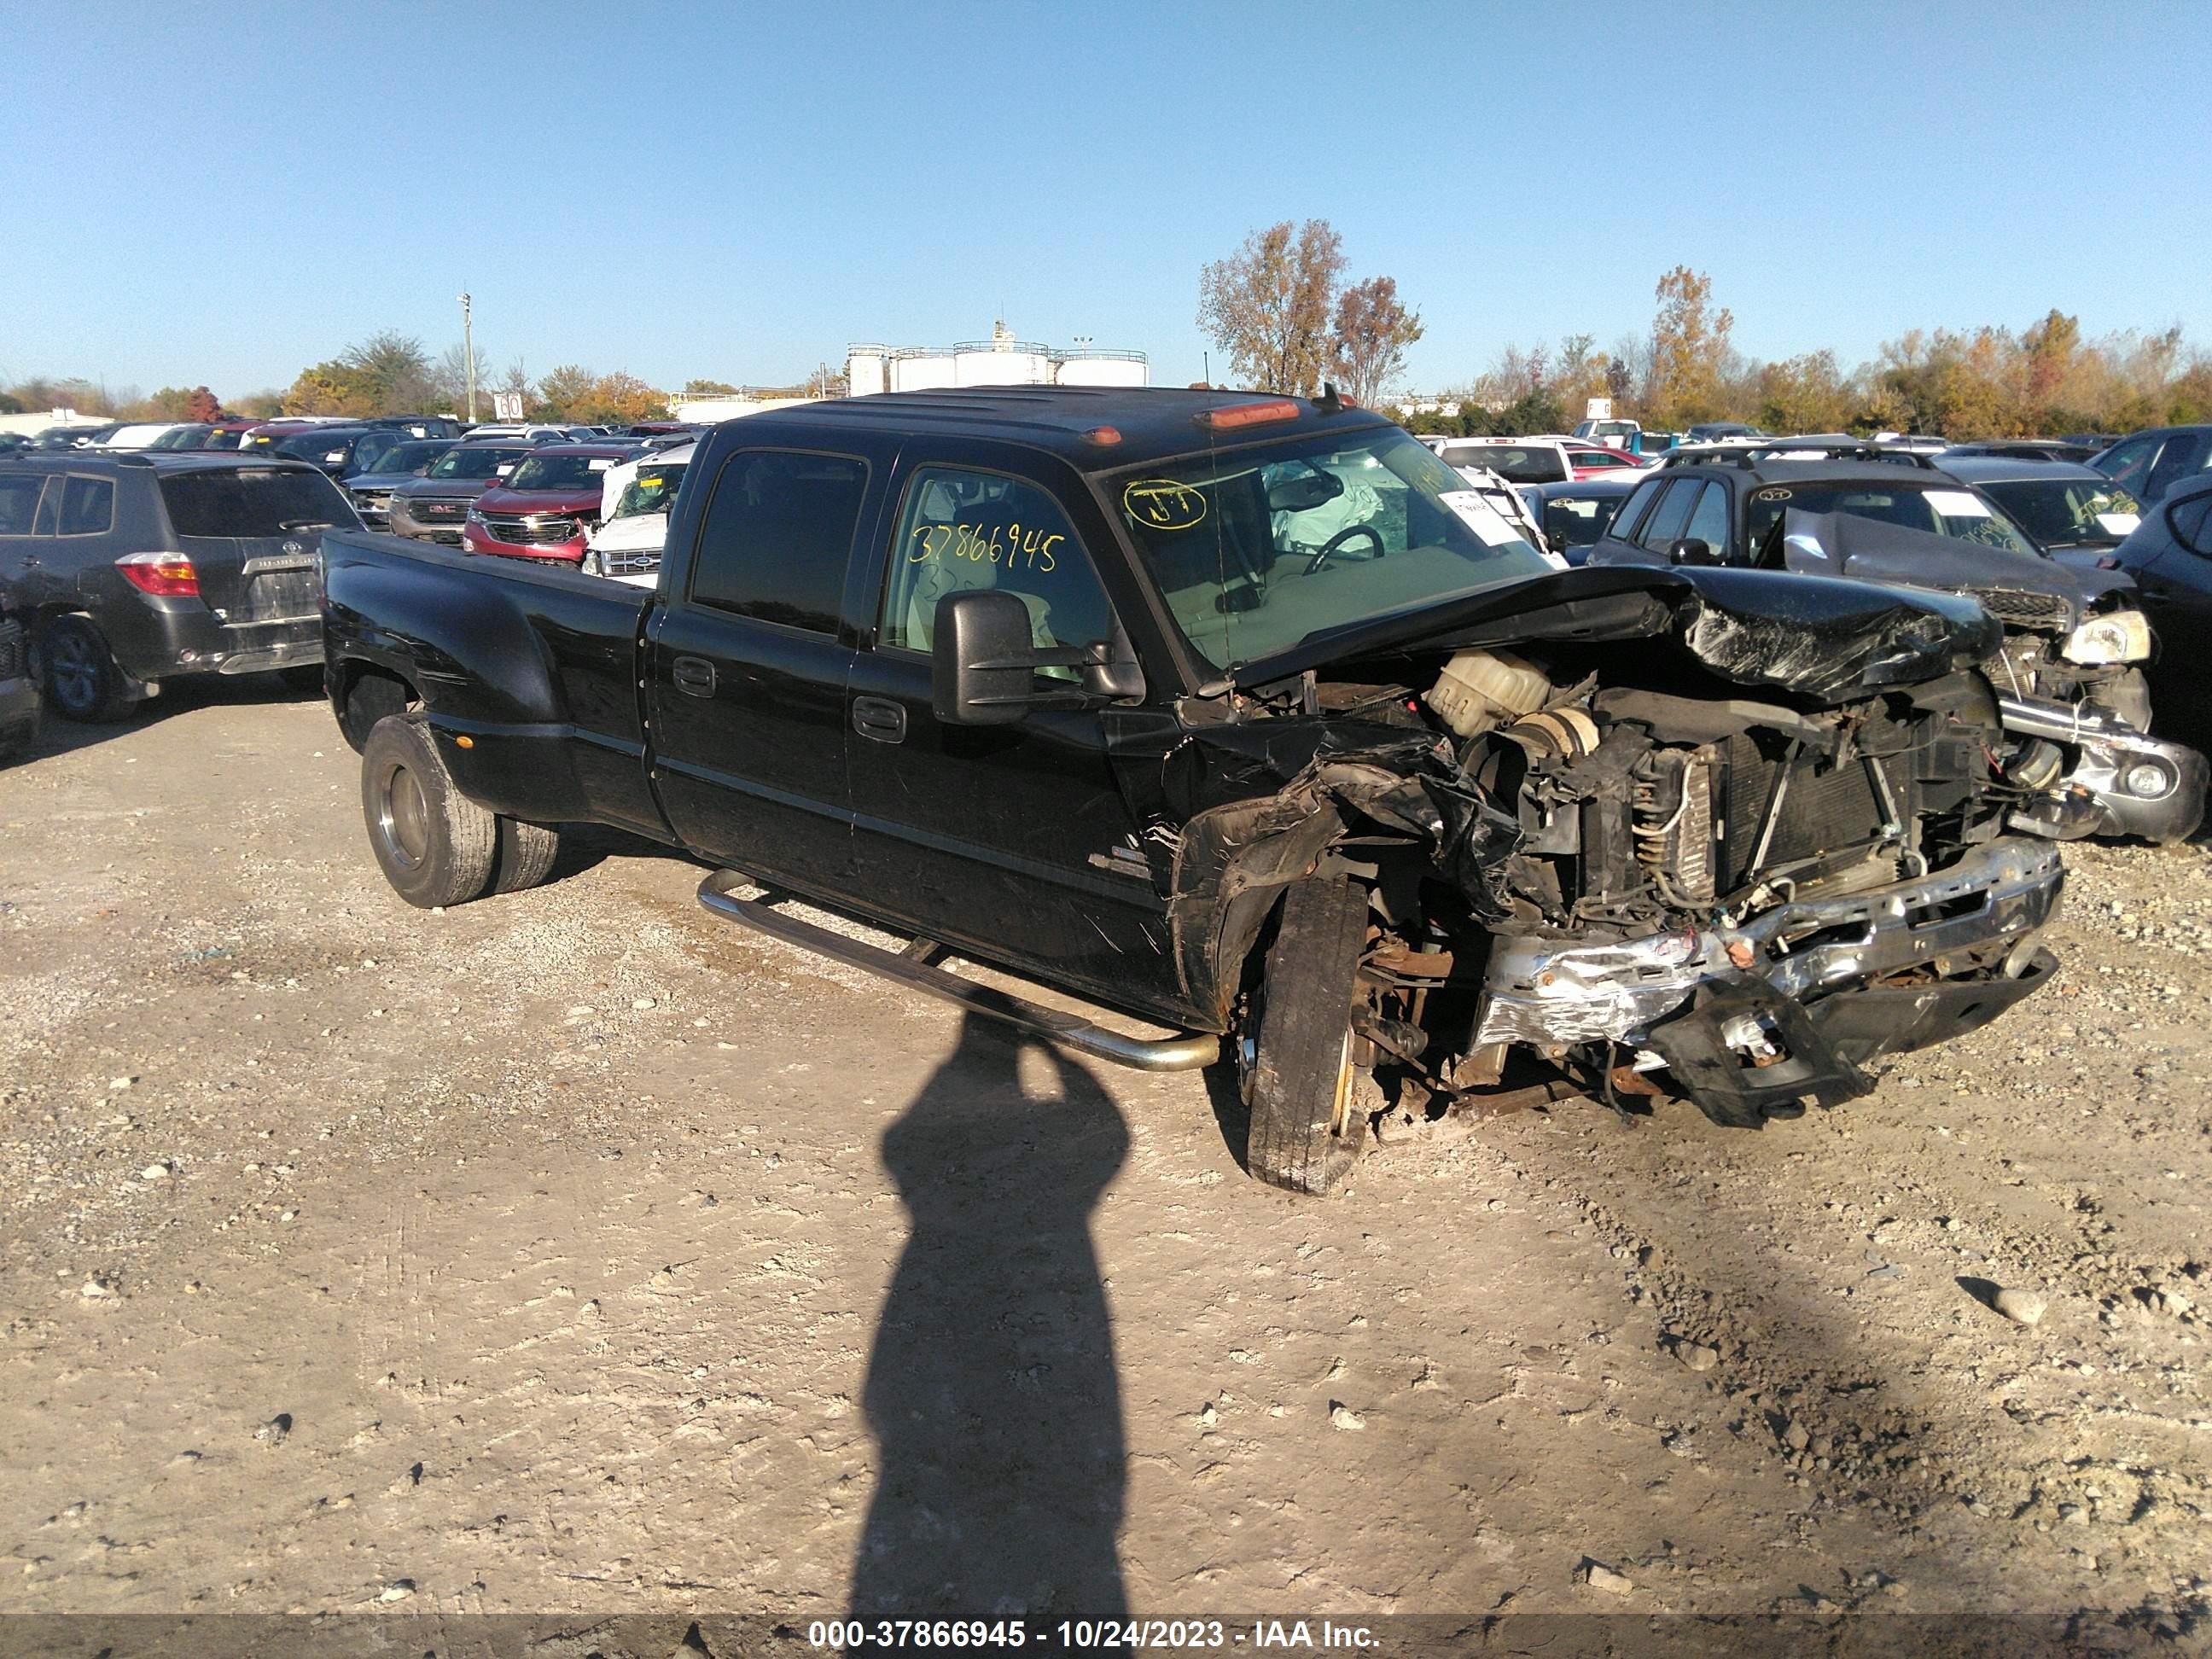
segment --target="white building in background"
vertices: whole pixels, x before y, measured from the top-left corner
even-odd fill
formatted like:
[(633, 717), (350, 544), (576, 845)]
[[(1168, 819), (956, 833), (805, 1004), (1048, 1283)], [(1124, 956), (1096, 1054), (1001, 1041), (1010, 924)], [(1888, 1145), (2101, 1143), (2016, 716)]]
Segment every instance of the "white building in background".
[(1149, 384), (1146, 355), (1139, 351), (1092, 349), (1087, 343), (1068, 349), (1015, 339), (1005, 323), (998, 322), (990, 340), (960, 343), (948, 348), (891, 346), (860, 343), (849, 346), (846, 369), (850, 396), (941, 389), (1028, 385), (1048, 385), (1135, 387)]

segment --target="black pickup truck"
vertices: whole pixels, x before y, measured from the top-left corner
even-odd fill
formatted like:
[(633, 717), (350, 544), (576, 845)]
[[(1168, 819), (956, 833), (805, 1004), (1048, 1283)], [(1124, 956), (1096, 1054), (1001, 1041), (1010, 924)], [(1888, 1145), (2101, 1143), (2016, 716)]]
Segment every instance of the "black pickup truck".
[[(1249, 1169), (1294, 1190), (1327, 1189), (1374, 1134), (1577, 1091), (1626, 1106), (1668, 1091), (1744, 1127), (1866, 1093), (1875, 1057), (1938, 1042), (1991, 1019), (2048, 980), (2056, 963), (2036, 942), (2063, 879), (2053, 845), (2004, 832), (2010, 793), (1991, 769), (2001, 717), (1981, 664), (2001, 636), (1972, 599), (1726, 567), (1559, 568), (1406, 432), (1346, 403), (1220, 392), (1028, 388), (866, 398), (730, 422), (703, 437), (674, 507), (658, 591), (352, 531), (325, 534), (326, 686), (344, 736), (361, 750), (370, 845), (395, 889), (416, 905), (447, 905), (543, 879), (562, 822), (617, 824), (720, 866), (700, 890), (711, 909), (1112, 1060), (1162, 1069), (1234, 1060), (1250, 1115)], [(985, 988), (935, 964), (950, 950), (1179, 1031), (1148, 1039)], [(813, 927), (773, 907), (779, 891), (808, 896), (915, 938), (902, 956)]]

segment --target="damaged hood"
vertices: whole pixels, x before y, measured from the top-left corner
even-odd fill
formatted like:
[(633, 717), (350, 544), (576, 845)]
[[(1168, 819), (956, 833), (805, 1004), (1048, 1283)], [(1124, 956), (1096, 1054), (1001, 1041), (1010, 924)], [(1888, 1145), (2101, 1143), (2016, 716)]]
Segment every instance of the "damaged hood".
[(2076, 623), (2093, 596), (2134, 584), (2097, 580), (2047, 557), (1893, 525), (1846, 513), (1812, 514), (1791, 508), (1784, 514), (1783, 550), (1784, 567), (1791, 571), (1964, 592), (2015, 591), (2047, 594), (2064, 600)]
[(1982, 660), (1999, 648), (2002, 629), (1972, 600), (1936, 592), (1879, 586), (1858, 580), (1719, 567), (1621, 566), (1586, 566), (1318, 632), (1286, 651), (1244, 665), (1229, 677), (1239, 688), (1264, 684), (1327, 665), (1407, 658), (1499, 645), (1670, 637), (1712, 672), (1739, 684), (1780, 687), (1819, 699), (1866, 687), (1908, 684), (1938, 678)]

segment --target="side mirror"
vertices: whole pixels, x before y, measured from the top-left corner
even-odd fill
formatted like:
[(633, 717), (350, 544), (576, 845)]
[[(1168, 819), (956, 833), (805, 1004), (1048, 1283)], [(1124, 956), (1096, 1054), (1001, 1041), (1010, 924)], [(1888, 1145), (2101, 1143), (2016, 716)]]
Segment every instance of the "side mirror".
[(1711, 565), (1718, 562), (1713, 550), (1709, 543), (1701, 538), (1682, 538), (1671, 543), (1668, 551), (1669, 562), (1675, 564)]
[(1550, 551), (1562, 556), (1565, 556), (1569, 544), (1565, 532), (1562, 530), (1551, 530), (1545, 533), (1545, 544)]
[[(1094, 702), (1142, 698), (1146, 689), (1142, 670), (1117, 626), (1114, 641), (1087, 647), (1037, 647), (1034, 642), (1029, 606), (1012, 592), (981, 589), (954, 591), (939, 597), (935, 616), (932, 661), (933, 711), (939, 721), (974, 726), (1016, 724), (1034, 708), (1088, 707)], [(1034, 682), (1037, 669), (1078, 668), (1081, 680), (1056, 690), (1039, 690)]]
[(1033, 643), (1029, 609), (1017, 595), (992, 588), (949, 592), (939, 598), (935, 612), (933, 656), (933, 705), (939, 720), (965, 725), (1002, 725), (1019, 722), (1032, 704), (1038, 652)]

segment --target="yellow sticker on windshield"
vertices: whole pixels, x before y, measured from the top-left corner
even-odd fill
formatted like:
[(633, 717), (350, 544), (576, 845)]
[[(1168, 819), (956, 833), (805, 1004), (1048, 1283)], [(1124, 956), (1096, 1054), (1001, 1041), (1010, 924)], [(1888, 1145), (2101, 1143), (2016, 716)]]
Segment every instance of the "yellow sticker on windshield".
[(1136, 479), (1125, 487), (1123, 499), (1125, 511), (1134, 523), (1146, 529), (1173, 532), (1189, 529), (1202, 521), (1206, 514), (1206, 500), (1201, 490), (1171, 478)]

